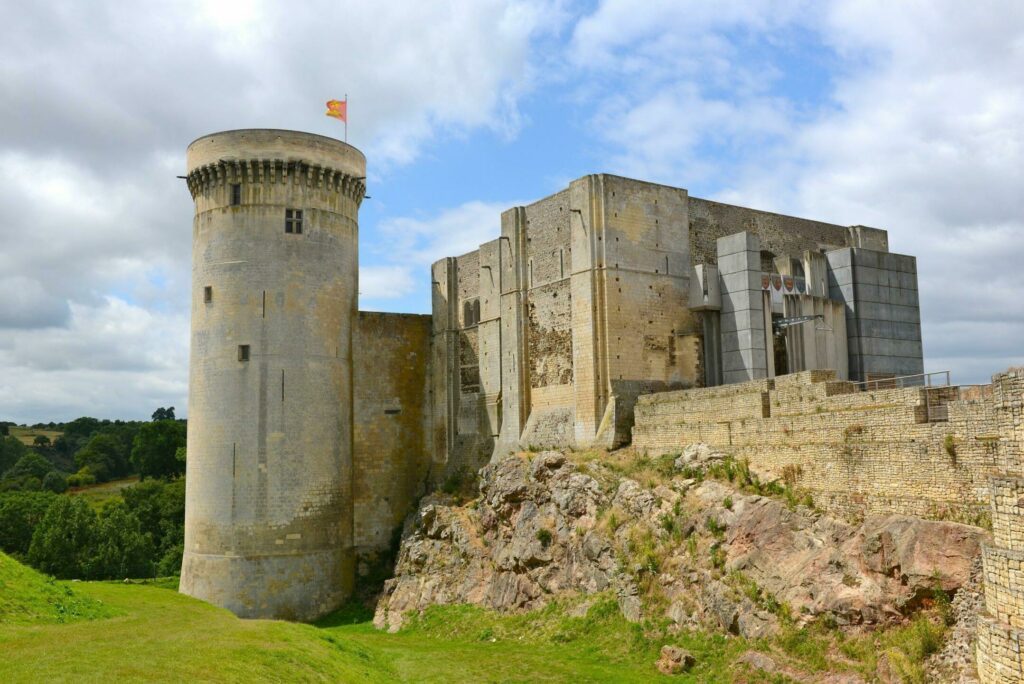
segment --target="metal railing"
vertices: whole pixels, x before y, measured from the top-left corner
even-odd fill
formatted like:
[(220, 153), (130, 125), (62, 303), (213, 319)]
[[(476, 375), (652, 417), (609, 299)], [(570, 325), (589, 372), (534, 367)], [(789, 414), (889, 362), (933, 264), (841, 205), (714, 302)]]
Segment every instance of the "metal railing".
[(951, 374), (949, 370), (927, 373), (889, 377), (879, 377), (853, 383), (862, 391), (885, 389), (899, 389), (907, 387), (940, 387), (951, 386)]
[[(949, 370), (935, 372), (885, 378), (875, 378), (853, 383), (862, 391), (910, 388), (923, 388), (926, 418), (927, 422), (941, 422), (948, 421), (948, 402), (960, 398), (960, 387), (951, 385), (951, 374)], [(952, 392), (933, 392), (929, 390), (947, 388)]]

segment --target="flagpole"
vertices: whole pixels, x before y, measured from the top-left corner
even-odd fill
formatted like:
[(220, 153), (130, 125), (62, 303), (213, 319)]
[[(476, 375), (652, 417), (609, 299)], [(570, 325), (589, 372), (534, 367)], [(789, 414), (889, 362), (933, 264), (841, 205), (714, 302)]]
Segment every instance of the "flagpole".
[(348, 106), (348, 96), (345, 92), (345, 114), (346, 112), (345, 121), (345, 141), (347, 144), (347, 140), (348, 112), (347, 108)]

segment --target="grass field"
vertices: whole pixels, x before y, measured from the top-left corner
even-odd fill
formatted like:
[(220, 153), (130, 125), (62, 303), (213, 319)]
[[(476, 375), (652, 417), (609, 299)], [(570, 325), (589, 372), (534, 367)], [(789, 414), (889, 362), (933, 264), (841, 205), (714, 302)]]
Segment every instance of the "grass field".
[(57, 437), (61, 436), (64, 432), (42, 428), (36, 429), (25, 427), (11, 426), (9, 429), (10, 436), (16, 437), (24, 444), (28, 446), (32, 446), (36, 436), (45, 436), (49, 439), (51, 443), (55, 441)]
[[(568, 618), (559, 606), (519, 616), (500, 616), (477, 608), (459, 606), (432, 609), (402, 633), (389, 634), (373, 629), (368, 609), (350, 606), (313, 626), (266, 620), (240, 620), (226, 611), (176, 593), (174, 581), (135, 584), (92, 582), (54, 582), (0, 554), (0, 597), (19, 597), (17, 608), (0, 601), (0, 681), (256, 681), (427, 682), (644, 682), (658, 676), (654, 666), (659, 645), (645, 640), (638, 628), (623, 621), (610, 598), (597, 601), (584, 617)], [(730, 681), (728, 665), (746, 646), (739, 640), (700, 634), (683, 642), (699, 659), (697, 669), (676, 681), (697, 682)], [(66, 620), (57, 619), (56, 602), (74, 602), (77, 614)]]
[(138, 475), (103, 483), (76, 488), (69, 490), (70, 495), (83, 498), (94, 510), (99, 511), (108, 501), (121, 499), (121, 490), (139, 482)]
[[(692, 652), (698, 661), (691, 671), (670, 680), (680, 682), (789, 682), (785, 675), (750, 671), (734, 663), (750, 647), (768, 653), (791, 672), (859, 671), (870, 678), (881, 655), (917, 662), (938, 646), (938, 634), (923, 618), (903, 627), (856, 638), (815, 630), (791, 630), (770, 641), (751, 643), (743, 639), (699, 632), (657, 636), (623, 620), (612, 597), (599, 594), (582, 607), (577, 599), (526, 614), (502, 616), (471, 606), (433, 607), (396, 635), (374, 630), (368, 609), (351, 605), (313, 625), (264, 620), (241, 620), (226, 611), (176, 593), (174, 579), (129, 584), (110, 582), (54, 582), (0, 554), (0, 682), (68, 681), (83, 682), (188, 681), (225, 682), (280, 681), (385, 682), (646, 682), (662, 678), (653, 667), (662, 643), (675, 643)], [(918, 667), (911, 667), (903, 681), (925, 682)]]

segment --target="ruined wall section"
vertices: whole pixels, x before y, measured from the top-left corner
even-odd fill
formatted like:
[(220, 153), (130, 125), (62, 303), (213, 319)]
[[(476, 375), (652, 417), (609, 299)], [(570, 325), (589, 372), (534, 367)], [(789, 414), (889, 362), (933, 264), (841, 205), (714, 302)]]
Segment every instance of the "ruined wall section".
[[(1011, 446), (1000, 426), (1000, 411), (991, 397), (975, 400), (954, 400), (954, 388), (859, 391), (853, 383), (834, 380), (833, 371), (810, 371), (723, 387), (642, 396), (637, 407), (634, 446), (656, 453), (677, 452), (690, 443), (705, 442), (739, 458), (748, 459), (753, 469), (775, 477), (788, 476), (813, 493), (815, 504), (834, 513), (855, 518), (871, 512), (892, 512), (973, 522), (983, 519), (988, 495), (987, 479), (1005, 459), (1001, 454)], [(944, 406), (949, 421), (928, 422), (929, 407)]]
[(885, 231), (861, 226), (849, 227), (720, 203), (690, 196), (689, 201), (689, 233), (693, 263), (716, 263), (716, 239), (744, 231), (758, 235), (762, 249), (777, 255), (788, 255), (797, 259), (806, 250), (817, 252), (850, 246), (863, 246), (882, 251), (888, 251), (888, 239)]
[(357, 561), (389, 548), (395, 532), (426, 490), (431, 468), (431, 317), (423, 315), (366, 312), (360, 311), (353, 333), (354, 401), (353, 417), (354, 435), (354, 530), (353, 535)]
[(485, 408), (481, 380), (480, 361), (479, 317), (481, 312), (480, 295), (480, 252), (477, 250), (455, 258), (455, 279), (456, 377), (457, 407), (454, 438), (447, 470), (465, 467), (474, 469), (482, 466), (491, 455), (493, 440), (485, 421)]
[(569, 446), (573, 444), (574, 395), (573, 388), (572, 308), (570, 281), (572, 252), (570, 236), (569, 194), (566, 190), (525, 207), (526, 308), (525, 313), (526, 382), (529, 386), (529, 415), (522, 439), (525, 446)]
[(700, 320), (687, 309), (690, 268), (688, 196), (686, 190), (614, 176), (602, 176), (602, 222), (596, 225), (597, 265), (604, 283), (606, 310), (604, 314), (606, 353), (606, 373), (611, 389), (611, 399), (597, 436), (599, 444), (617, 446), (629, 442), (633, 421), (633, 408), (638, 396), (652, 392), (695, 386), (702, 375), (700, 359)]

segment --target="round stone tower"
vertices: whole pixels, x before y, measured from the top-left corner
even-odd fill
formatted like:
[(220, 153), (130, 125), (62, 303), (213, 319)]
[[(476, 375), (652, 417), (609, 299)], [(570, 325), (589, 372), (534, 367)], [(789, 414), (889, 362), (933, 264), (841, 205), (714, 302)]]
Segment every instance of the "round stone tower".
[(192, 322), (184, 557), (179, 590), (233, 611), (239, 616), (311, 620), (335, 609), (350, 594), (354, 575), (352, 524), (352, 330), (357, 316), (358, 210), (365, 191), (365, 156), (355, 148), (332, 138), (291, 131), (255, 129), (219, 132), (194, 141), (187, 150), (188, 186), (195, 202), (193, 233)]

